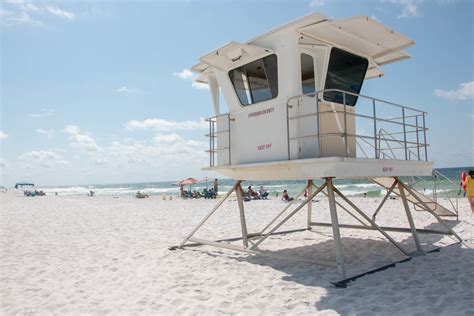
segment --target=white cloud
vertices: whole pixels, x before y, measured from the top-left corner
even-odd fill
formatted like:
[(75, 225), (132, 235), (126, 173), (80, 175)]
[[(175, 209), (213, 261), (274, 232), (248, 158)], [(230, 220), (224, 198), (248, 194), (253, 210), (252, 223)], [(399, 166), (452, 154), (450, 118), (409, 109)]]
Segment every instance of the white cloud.
[(52, 150), (41, 150), (35, 151), (26, 152), (19, 156), (19, 159), (25, 163), (29, 164), (35, 163), (39, 163), (41, 167), (49, 168), (54, 167), (63, 166), (68, 164), (68, 161), (64, 160), (63, 157)]
[(4, 140), (8, 138), (8, 134), (4, 133), (1, 129), (0, 132), (0, 140)]
[(0, 11), (0, 17), (2, 24), (9, 26), (24, 24), (35, 24), (42, 25), (41, 19), (46, 16), (54, 16), (70, 20), (74, 20), (76, 16), (75, 13), (63, 9), (54, 4), (48, 4), (26, 0), (9, 0), (2, 2), (2, 8)]
[(188, 69), (183, 69), (181, 72), (177, 72), (173, 73), (173, 75), (179, 78), (184, 80), (189, 79), (193, 79), (195, 76), (195, 74), (191, 71)]
[(456, 90), (445, 90), (437, 89), (434, 91), (434, 95), (445, 98), (452, 101), (457, 101), (474, 100), (474, 81), (470, 81), (472, 82), (461, 83), (458, 89)]
[(188, 162), (192, 162), (192, 165), (200, 166), (205, 165), (207, 156), (205, 151), (209, 145), (205, 142), (187, 139), (175, 134), (159, 134), (154, 139), (153, 143), (149, 144), (146, 142), (133, 140), (129, 139), (124, 142), (115, 141), (107, 150), (108, 155), (110, 155), (111, 160), (117, 163), (126, 165), (143, 164), (166, 170), (172, 165), (178, 165), (182, 166)]
[(36, 118), (40, 118), (50, 116), (54, 114), (54, 110), (52, 109), (43, 109), (39, 112), (41, 113), (33, 113), (29, 114), (30, 116), (31, 117)]
[(135, 120), (127, 121), (125, 125), (127, 129), (132, 131), (142, 129), (149, 129), (161, 132), (166, 132), (176, 130), (182, 130), (203, 129), (208, 128), (208, 123), (205, 122), (203, 118), (198, 121), (180, 121), (182, 122), (174, 121), (170, 121), (162, 119), (146, 119), (142, 121)]
[(169, 134), (162, 134), (158, 133), (160, 134), (156, 134), (153, 140), (158, 143), (171, 143), (179, 141), (182, 141), (183, 139), (181, 136), (175, 133)]
[(119, 94), (128, 95), (132, 94), (140, 92), (139, 91), (139, 89), (134, 88), (130, 88), (126, 86), (123, 86), (119, 88), (118, 87), (117, 91)]
[(402, 7), (402, 13), (397, 17), (400, 18), (407, 18), (417, 16), (419, 15), (419, 5), (425, 0), (382, 0), (382, 2), (388, 3)]
[(94, 139), (90, 135), (82, 134), (79, 127), (74, 125), (69, 125), (64, 128), (63, 132), (69, 135), (69, 138), (71, 142), (71, 146), (78, 148), (85, 151), (89, 153), (100, 152), (101, 148), (97, 144)]
[(187, 69), (183, 69), (181, 72), (177, 72), (173, 73), (173, 75), (183, 80), (192, 80), (192, 87), (198, 90), (209, 90), (209, 86), (206, 84), (194, 81), (196, 78), (197, 77), (191, 70)]
[(50, 6), (45, 7), (45, 10), (54, 15), (60, 17), (67, 19), (72, 20), (75, 18), (75, 14), (71, 12), (69, 12), (59, 8), (59, 7), (48, 5)]
[(25, 12), (17, 12), (9, 10), (4, 9), (0, 9), (0, 19), (1, 23), (5, 25), (10, 26), (21, 24), (41, 24), (40, 22), (30, 17), (30, 15)]
[(36, 132), (40, 134), (46, 135), (48, 138), (52, 138), (55, 132), (53, 129), (46, 130), (42, 129), (36, 129)]

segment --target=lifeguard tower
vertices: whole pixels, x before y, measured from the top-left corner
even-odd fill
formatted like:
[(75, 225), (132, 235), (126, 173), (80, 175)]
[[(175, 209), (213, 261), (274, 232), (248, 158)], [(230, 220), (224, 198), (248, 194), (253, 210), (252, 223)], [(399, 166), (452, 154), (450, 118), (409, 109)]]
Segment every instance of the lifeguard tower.
[[(428, 160), (426, 112), (359, 94), (365, 80), (382, 77), (381, 66), (410, 58), (403, 50), (415, 44), (410, 39), (365, 16), (335, 21), (319, 14), (311, 14), (243, 43), (231, 42), (201, 57), (199, 63), (191, 69), (199, 74), (196, 81), (210, 85), (215, 116), (209, 119), (209, 165), (205, 170), (216, 172), (236, 180), (235, 185), (190, 234), (174, 249), (188, 246), (187, 241), (247, 252), (253, 254), (262, 254), (261, 243), (279, 230), (282, 225), (295, 214), (307, 205), (307, 221), (302, 229), (310, 229), (315, 226), (332, 226), (336, 252), (336, 262), (311, 260), (316, 263), (337, 267), (340, 276), (344, 281), (336, 284), (345, 285), (347, 279), (341, 245), (340, 227), (346, 227), (338, 223), (337, 206), (346, 211), (350, 211), (335, 199), (336, 194), (355, 211), (363, 225), (355, 228), (378, 230), (405, 255), (410, 257), (424, 253), (418, 238), (418, 233), (444, 233), (460, 239), (443, 221), (440, 216), (456, 215), (399, 180), (405, 176), (431, 176), (433, 163)], [(306, 190), (309, 194), (302, 202), (297, 199), (290, 203), (259, 233), (247, 233), (241, 185), (242, 180), (306, 180), (307, 184), (300, 194)], [(195, 237), (197, 231), (234, 191), (237, 197), (242, 231), (242, 246), (227, 242), (206, 240)], [(388, 190), (373, 216), (369, 217), (333, 184), (333, 179), (369, 179)], [(378, 227), (376, 217), (391, 193), (400, 195), (410, 228)], [(429, 212), (445, 227), (446, 231), (426, 231), (415, 227), (409, 208), (409, 202)], [(312, 221), (312, 198), (321, 193), (328, 196), (332, 223), (316, 223)], [(389, 235), (389, 231), (406, 232), (412, 234), (417, 249), (416, 253), (409, 253)], [(228, 105), (229, 113), (220, 113), (220, 91)], [(317, 186), (312, 182), (316, 179), (323, 179), (323, 185)]]

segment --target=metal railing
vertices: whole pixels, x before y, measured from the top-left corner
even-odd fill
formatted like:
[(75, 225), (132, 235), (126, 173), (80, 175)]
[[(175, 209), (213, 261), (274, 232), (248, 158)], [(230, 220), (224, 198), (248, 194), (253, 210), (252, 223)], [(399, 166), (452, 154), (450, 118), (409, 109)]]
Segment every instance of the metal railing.
[[(431, 178), (429, 177), (425, 177), (413, 176), (410, 181), (408, 181), (409, 186), (415, 189), (415, 190), (419, 190), (431, 187), (431, 193), (423, 193), (428, 196), (432, 198), (435, 203), (439, 203), (438, 200), (442, 198), (448, 201), (451, 208), (458, 218), (459, 214), (459, 196), (453, 196), (450, 192), (456, 191), (458, 189), (459, 185), (438, 170), (434, 169), (433, 170)], [(419, 205), (415, 203), (415, 210), (423, 210), (423, 208)]]
[[(317, 139), (319, 144), (318, 153), (315, 158), (324, 157), (324, 149), (321, 145), (324, 138), (339, 136), (343, 138), (345, 150), (344, 156), (350, 156), (349, 149), (349, 140), (354, 139), (359, 150), (366, 158), (428, 161), (426, 134), (426, 112), (409, 107), (378, 99), (337, 89), (325, 89), (310, 94), (295, 96), (288, 99), (287, 104), (288, 160), (293, 159), (291, 142), (306, 139)], [(291, 124), (310, 117), (314, 117), (317, 130), (316, 134), (302, 135), (291, 135)], [(337, 121), (342, 116), (343, 123), (338, 132), (321, 132), (321, 122), (327, 115), (333, 115)], [(292, 102), (297, 101), (296, 106), (300, 107), (300, 102), (305, 98), (314, 97), (314, 112), (298, 115), (290, 115), (295, 106)], [(342, 97), (342, 105), (320, 100), (328, 92), (339, 93)], [(358, 121), (355, 125), (355, 133), (348, 133), (348, 120)], [(348, 96), (355, 97), (358, 102), (354, 108), (347, 103)], [(371, 134), (360, 133), (360, 125), (366, 127), (370, 126)], [(332, 105), (330, 110), (321, 110), (321, 103)], [(370, 107), (365, 106), (365, 111), (361, 110), (363, 100), (368, 102)], [(369, 124), (360, 124), (363, 119)], [(347, 111), (350, 106), (355, 111)], [(369, 150), (372, 150), (372, 154), (368, 154)], [(396, 152), (402, 150), (402, 154)]]
[[(428, 129), (426, 125), (426, 112), (379, 99), (335, 89), (326, 89), (311, 94), (295, 96), (288, 99), (286, 104), (287, 118), (287, 138), (288, 160), (299, 159), (298, 155), (293, 155), (291, 143), (306, 139), (317, 139), (318, 152), (313, 158), (325, 157), (322, 141), (326, 138), (342, 137), (345, 150), (340, 156), (350, 156), (350, 141), (355, 139), (356, 157), (383, 159), (409, 160), (428, 161), (426, 133)], [(233, 120), (228, 113), (212, 116), (205, 120), (209, 125), (209, 133), (205, 135), (209, 138), (209, 162), (209, 166), (214, 167), (218, 165), (231, 165), (232, 161), (231, 142), (231, 124)], [(314, 117), (314, 126), (316, 126), (316, 133), (302, 135), (299, 131), (296, 136), (292, 134), (291, 124), (296, 123), (303, 119), (310, 119)], [(337, 120), (342, 117), (342, 121), (337, 132), (321, 132), (321, 123), (329, 116), (333, 116)], [(294, 107), (300, 105), (300, 100), (306, 99), (306, 103), (310, 98), (314, 99), (314, 109), (308, 113), (292, 115)], [(326, 92), (340, 93), (342, 104), (322, 101)], [(350, 106), (346, 101), (349, 96), (357, 98), (357, 103), (355, 107)], [(353, 121), (355, 126), (353, 134), (349, 132), (348, 124)], [(227, 124), (227, 128), (217, 130), (221, 122)], [(321, 104), (332, 105), (331, 109), (321, 109)], [(228, 139), (226, 145), (222, 146), (224, 138)], [(298, 101), (296, 106), (293, 101)]]
[[(217, 164), (217, 160), (219, 152), (226, 151), (228, 152), (228, 161), (229, 166), (231, 163), (231, 135), (230, 122), (231, 120), (229, 112), (224, 114), (221, 114), (205, 119), (206, 122), (209, 122), (209, 133), (204, 136), (209, 137), (209, 150), (206, 150), (207, 153), (209, 153), (209, 166), (214, 168)], [(223, 134), (228, 132), (228, 146), (218, 148), (218, 141), (217, 139), (219, 134)], [(227, 118), (227, 129), (217, 131), (217, 121), (222, 118)]]

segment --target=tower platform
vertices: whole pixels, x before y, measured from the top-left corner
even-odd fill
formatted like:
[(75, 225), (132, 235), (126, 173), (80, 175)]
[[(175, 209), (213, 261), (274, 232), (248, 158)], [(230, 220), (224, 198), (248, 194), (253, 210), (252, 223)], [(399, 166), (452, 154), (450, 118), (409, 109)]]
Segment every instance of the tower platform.
[(322, 158), (302, 159), (267, 162), (230, 165), (203, 168), (203, 170), (215, 172), (236, 180), (307, 180), (332, 177), (342, 179), (347, 178), (354, 179), (388, 177), (419, 176), (431, 176), (433, 168), (433, 163), (424, 161), (379, 159), (338, 157), (326, 157)]

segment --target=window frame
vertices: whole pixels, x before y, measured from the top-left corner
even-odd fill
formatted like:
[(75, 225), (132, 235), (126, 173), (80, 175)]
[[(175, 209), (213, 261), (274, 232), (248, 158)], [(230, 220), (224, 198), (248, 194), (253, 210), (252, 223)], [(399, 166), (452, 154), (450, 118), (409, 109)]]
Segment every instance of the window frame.
[[(233, 89), (235, 95), (238, 101), (239, 101), (240, 107), (246, 107), (250, 106), (271, 100), (278, 98), (279, 94), (279, 76), (278, 72), (279, 70), (278, 61), (278, 57), (276, 53), (271, 54), (267, 55), (258, 59), (252, 60), (252, 61), (235, 68), (231, 69), (227, 72), (228, 77), (231, 82)], [(268, 90), (269, 88), (271, 94), (270, 84), (268, 79), (267, 70), (263, 61), (262, 60), (271, 56), (275, 56), (276, 62), (276, 83), (277, 87), (276, 91), (276, 95), (268, 99), (257, 101), (259, 102), (254, 102), (254, 97), (252, 92), (252, 88), (250, 83), (247, 79), (247, 83), (249, 87), (248, 93), (249, 93), (251, 103), (247, 104), (243, 104), (240, 98), (231, 75), (231, 72), (237, 69), (244, 67), (245, 75), (248, 79), (247, 69), (245, 67), (250, 64), (261, 60), (263, 64), (263, 70), (265, 74), (268, 85)]]
[[(301, 85), (300, 83), (301, 94), (310, 97), (314, 97), (317, 93), (318, 89), (316, 85), (316, 71), (315, 62), (316, 60), (314, 54), (306, 50), (300, 50), (299, 54), (300, 72), (300, 79)], [(314, 88), (314, 92), (306, 94), (304, 93), (303, 88), (303, 76), (302, 61), (302, 57), (303, 55), (307, 55), (307, 56), (311, 57), (312, 61), (313, 72)]]

